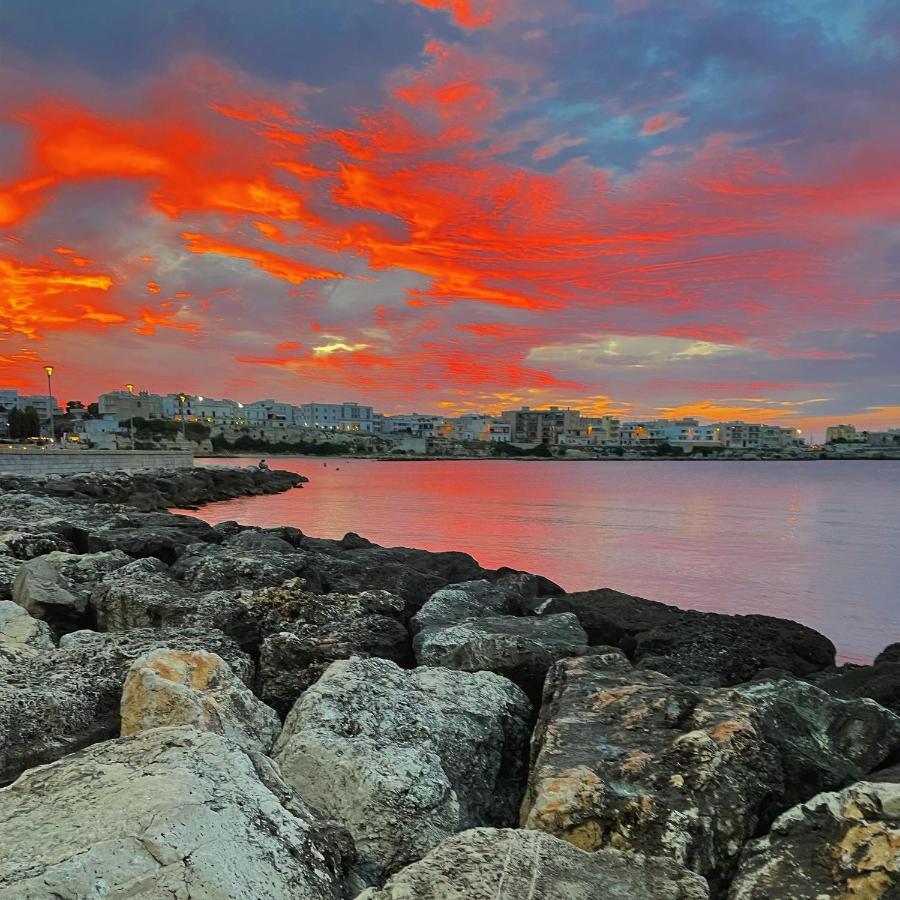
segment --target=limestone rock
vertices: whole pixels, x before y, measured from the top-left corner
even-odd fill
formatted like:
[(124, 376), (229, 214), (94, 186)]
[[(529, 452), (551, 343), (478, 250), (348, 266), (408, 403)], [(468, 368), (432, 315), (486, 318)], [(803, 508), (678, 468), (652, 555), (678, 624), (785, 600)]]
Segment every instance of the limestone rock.
[(248, 751), (258, 751), (268, 755), (280, 731), (281, 724), (276, 713), (260, 701), (233, 673), (220, 656), (204, 651), (178, 651), (159, 647), (139, 658), (132, 664), (124, 684), (121, 703), (121, 733), (123, 737), (154, 728), (175, 725), (188, 725), (223, 735)]
[(12, 587), (21, 565), (23, 562), (15, 557), (2, 546), (0, 546), (0, 601), (12, 601)]
[(873, 664), (878, 665), (882, 663), (895, 663), (900, 662), (900, 642), (889, 645), (876, 656)]
[(780, 760), (759, 733), (751, 702), (717, 697), (711, 689), (684, 686), (659, 673), (632, 669), (622, 652), (611, 649), (599, 655), (558, 661), (548, 673), (542, 707), (532, 743), (532, 765), (521, 815), (521, 826), (551, 833), (587, 851), (612, 848), (665, 856), (715, 881), (735, 864), (741, 844), (753, 834), (760, 807), (782, 783)]
[(5, 900), (43, 900), (47, 898), (127, 897), (154, 900), (164, 897), (287, 900), (340, 900), (342, 867), (340, 846), (291, 792), (263, 756), (252, 757), (226, 739), (211, 733), (183, 727), (156, 729), (128, 738), (106, 742), (25, 774), (0, 794), (0, 899)]
[(150, 513), (145, 515), (133, 514), (119, 521), (115, 526), (91, 531), (88, 537), (88, 549), (94, 551), (118, 549), (129, 556), (139, 558), (154, 557), (171, 566), (192, 545), (214, 543), (222, 538), (209, 524), (195, 518), (165, 513)]
[(742, 854), (739, 869), (728, 894), (729, 900), (844, 900), (848, 898), (889, 898), (900, 896), (900, 784), (861, 782), (837, 792), (819, 794), (804, 804), (791, 808), (777, 819), (766, 836), (747, 845)]
[(802, 677), (834, 664), (835, 648), (829, 639), (808, 627), (792, 621), (759, 615), (730, 615), (684, 611), (679, 619), (638, 635), (635, 642), (634, 657), (639, 666), (662, 672), (685, 683), (727, 686), (748, 681), (763, 669), (773, 668)]
[(285, 716), (302, 692), (315, 682), (333, 661), (352, 657), (377, 657), (405, 664), (412, 658), (408, 633), (403, 623), (404, 601), (385, 591), (366, 591), (355, 594), (317, 594), (307, 591), (303, 579), (293, 579), (281, 585), (245, 594), (242, 598), (246, 619), (261, 637), (260, 657), (257, 690), (262, 699)]
[(410, 621), (410, 629), (414, 635), (428, 628), (442, 628), (476, 618), (488, 616), (519, 615), (523, 614), (523, 600), (537, 595), (536, 586), (513, 575), (493, 582), (484, 579), (449, 585), (433, 593)]
[(479, 825), (513, 825), (521, 793), (530, 706), (524, 694), (512, 683), (492, 673), (467, 673), (429, 667), (405, 671), (391, 662), (378, 659), (353, 659), (333, 663), (313, 686), (302, 695), (289, 714), (274, 753), (285, 777), (305, 800), (346, 827), (356, 843), (358, 860), (355, 871), (366, 883), (375, 884), (422, 856), (451, 834)]
[(633, 650), (635, 637), (639, 634), (677, 621), (684, 612), (676, 607), (619, 592), (609, 588), (602, 588), (594, 590), (564, 594), (552, 598), (541, 605), (541, 614), (574, 613), (589, 636), (589, 644), (601, 646), (618, 646), (630, 654)]
[(52, 761), (87, 745), (116, 736), (120, 729), (120, 701), (123, 683), (131, 663), (146, 652), (160, 646), (188, 650), (209, 649), (226, 659), (240, 676), (247, 681), (252, 680), (252, 663), (225, 635), (202, 629), (149, 629), (132, 631), (121, 635), (78, 632), (62, 637), (60, 649), (42, 651), (9, 667), (0, 668), (0, 784), (10, 781), (27, 768)]
[(46, 623), (30, 616), (26, 610), (19, 605), (11, 601), (0, 601), (0, 642), (6, 642), (13, 643), (31, 648), (36, 651), (53, 649), (54, 645), (50, 631)]
[(536, 900), (586, 900), (592, 898), (635, 900), (705, 900), (710, 896), (705, 880), (667, 859), (626, 854), (615, 850), (601, 850), (589, 854), (545, 833), (507, 829), (478, 828), (447, 838), (421, 860), (411, 864), (389, 879), (381, 890), (372, 888), (360, 894), (357, 900), (510, 900), (532, 898)]
[(846, 698), (870, 698), (900, 716), (900, 653), (894, 660), (889, 648), (879, 656), (874, 664), (870, 666), (849, 665), (821, 672), (809, 679), (818, 687), (833, 695)]
[(539, 617), (488, 616), (441, 628), (429, 627), (419, 632), (414, 643), (417, 661), (421, 665), (439, 666), (466, 671), (493, 671), (508, 678), (520, 686), (535, 704), (539, 704), (546, 671), (559, 658), (584, 655), (587, 651), (587, 636), (574, 615), (569, 613)]
[(197, 592), (243, 588), (257, 589), (261, 587), (279, 585), (301, 573), (307, 561), (303, 554), (272, 553), (264, 550), (206, 544), (198, 544), (184, 552), (173, 567), (173, 574), (191, 590)]
[(88, 554), (77, 554), (55, 551), (22, 563), (12, 590), (13, 600), (36, 617), (48, 620), (60, 633), (86, 625), (85, 614), (92, 589), (105, 575), (125, 565), (130, 559), (119, 551)]

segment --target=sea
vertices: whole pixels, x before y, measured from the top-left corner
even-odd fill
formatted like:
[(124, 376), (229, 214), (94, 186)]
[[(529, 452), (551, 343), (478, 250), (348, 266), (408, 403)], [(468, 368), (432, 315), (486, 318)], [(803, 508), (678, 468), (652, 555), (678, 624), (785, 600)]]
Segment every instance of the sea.
[[(900, 461), (662, 461), (372, 460), (298, 457), (270, 459), (271, 466), (298, 472), (311, 479), (300, 491), (209, 504), (195, 514), (214, 524), (229, 519), (260, 526), (292, 525), (316, 537), (339, 538), (351, 530), (381, 545), (469, 552), (485, 567), (507, 566), (545, 575), (570, 591), (606, 587), (686, 608), (727, 613), (756, 613), (795, 619), (831, 637), (844, 661), (867, 662), (889, 643), (900, 641)], [(199, 459), (205, 465), (253, 465), (258, 459)]]

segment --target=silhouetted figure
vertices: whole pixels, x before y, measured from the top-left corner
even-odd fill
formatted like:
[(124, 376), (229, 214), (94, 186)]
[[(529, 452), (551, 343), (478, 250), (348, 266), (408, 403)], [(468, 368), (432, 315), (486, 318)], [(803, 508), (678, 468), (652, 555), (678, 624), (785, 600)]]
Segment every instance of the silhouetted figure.
[(258, 464), (258, 469), (262, 471), (269, 471), (269, 466), (266, 459), (261, 459)]

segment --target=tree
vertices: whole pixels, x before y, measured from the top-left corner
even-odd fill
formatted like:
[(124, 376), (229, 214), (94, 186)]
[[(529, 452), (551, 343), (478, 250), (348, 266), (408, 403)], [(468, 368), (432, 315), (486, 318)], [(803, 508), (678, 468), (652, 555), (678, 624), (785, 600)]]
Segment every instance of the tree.
[(10, 438), (15, 439), (26, 439), (30, 437), (36, 437), (40, 436), (40, 421), (37, 413), (32, 406), (28, 406), (24, 411), (12, 410), (8, 416)]
[(88, 416), (92, 419), (100, 419), (99, 405), (97, 402), (93, 402), (88, 405), (87, 409), (88, 411)]

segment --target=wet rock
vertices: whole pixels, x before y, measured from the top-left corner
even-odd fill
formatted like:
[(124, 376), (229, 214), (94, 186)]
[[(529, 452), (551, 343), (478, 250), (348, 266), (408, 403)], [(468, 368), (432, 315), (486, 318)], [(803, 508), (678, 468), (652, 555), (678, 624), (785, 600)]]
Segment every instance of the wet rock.
[(742, 854), (739, 869), (728, 894), (729, 900), (842, 900), (846, 898), (888, 898), (900, 895), (900, 784), (860, 782), (837, 792), (820, 794), (803, 804), (793, 807), (777, 819), (766, 836), (747, 845)]
[[(183, 726), (157, 729), (128, 738), (106, 742), (27, 773), (0, 794), (0, 898), (99, 897), (143, 897), (266, 898), (270, 900), (338, 900), (341, 896), (342, 859), (340, 845), (291, 792), (263, 756), (250, 756), (224, 737)], [(52, 840), (35, 840), (35, 835), (52, 835)]]
[(800, 676), (808, 675), (834, 664), (835, 648), (830, 640), (812, 629), (792, 621), (757, 615), (734, 616), (686, 611), (676, 620), (638, 635), (635, 641), (634, 658), (639, 666), (665, 673), (683, 682), (719, 686), (734, 685), (751, 680), (761, 670), (772, 668)]
[(891, 661), (891, 654), (881, 654), (876, 663), (871, 666), (847, 665), (818, 673), (810, 679), (818, 687), (835, 696), (847, 698), (870, 698), (900, 716), (900, 655), (896, 661)]
[(120, 729), (120, 701), (123, 683), (130, 666), (135, 659), (156, 647), (172, 647), (183, 650), (209, 649), (226, 659), (245, 682), (252, 679), (252, 663), (225, 635), (202, 629), (150, 629), (132, 631), (121, 635), (86, 632), (76, 632), (62, 637), (60, 649), (42, 651), (12, 666), (0, 668), (0, 783), (7, 783), (27, 768), (55, 760), (84, 746), (116, 736)]
[(676, 607), (619, 592), (608, 588), (602, 588), (591, 591), (575, 592), (553, 597), (540, 606), (541, 614), (573, 613), (587, 633), (591, 645), (620, 647), (630, 654), (633, 650), (635, 637), (639, 634), (675, 622), (683, 615), (683, 611)]
[(546, 833), (507, 829), (478, 828), (447, 838), (421, 860), (411, 864), (389, 879), (381, 890), (372, 888), (358, 896), (357, 900), (495, 900), (499, 898), (539, 898), (543, 900), (581, 900), (585, 898), (632, 898), (643, 900), (705, 900), (710, 896), (705, 880), (667, 859), (626, 854), (613, 849), (586, 853)]
[(622, 652), (611, 648), (599, 655), (559, 661), (548, 673), (542, 707), (532, 743), (532, 764), (520, 821), (523, 827), (549, 832), (587, 851), (610, 847), (666, 856), (714, 881), (733, 867), (741, 844), (753, 834), (761, 806), (783, 784), (779, 756), (760, 735), (751, 702), (716, 696), (712, 689), (684, 686), (657, 672), (633, 670)]
[(418, 859), (451, 834), (480, 825), (513, 825), (521, 793), (530, 706), (524, 694), (512, 683), (492, 673), (467, 673), (425, 667), (406, 672), (390, 661), (353, 659), (333, 663), (313, 686), (303, 694), (289, 714), (274, 753), (285, 777), (307, 801), (349, 829), (359, 853), (355, 873), (368, 884), (378, 883), (407, 864)]
[(543, 617), (486, 616), (442, 628), (428, 627), (418, 633), (414, 643), (417, 662), (421, 665), (438, 666), (466, 671), (491, 671), (504, 676), (520, 686), (535, 704), (539, 704), (545, 676), (549, 667), (559, 658), (585, 655), (587, 651), (587, 637), (574, 614), (557, 614)]
[(60, 633), (83, 627), (90, 621), (85, 616), (92, 589), (110, 573), (128, 564), (130, 557), (119, 551), (79, 554), (55, 551), (22, 563), (12, 590), (13, 600), (33, 615), (46, 620)]
[(159, 648), (139, 657), (131, 666), (123, 687), (121, 703), (121, 733), (123, 737), (158, 727), (188, 725), (225, 736), (246, 750), (269, 753), (280, 731), (281, 724), (275, 712), (260, 701), (233, 673), (221, 657), (203, 650), (190, 652)]

